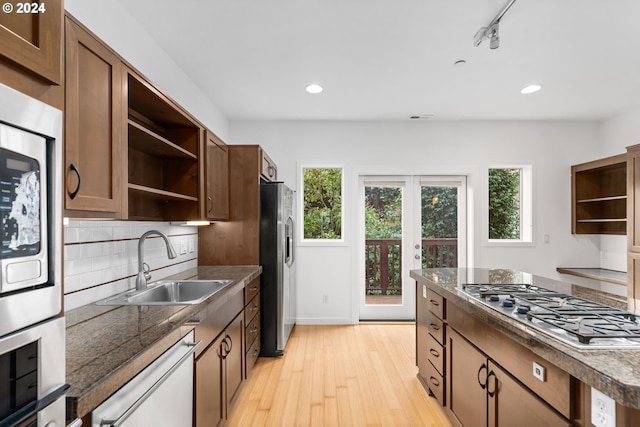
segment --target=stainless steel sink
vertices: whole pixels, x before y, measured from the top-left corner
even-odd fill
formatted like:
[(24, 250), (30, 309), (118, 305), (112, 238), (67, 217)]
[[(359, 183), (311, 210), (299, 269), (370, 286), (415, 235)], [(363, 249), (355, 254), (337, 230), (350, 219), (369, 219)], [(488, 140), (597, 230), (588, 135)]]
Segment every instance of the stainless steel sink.
[(201, 303), (232, 282), (232, 280), (162, 280), (149, 284), (147, 289), (136, 291), (129, 291), (106, 299), (95, 303), (101, 305), (192, 305)]

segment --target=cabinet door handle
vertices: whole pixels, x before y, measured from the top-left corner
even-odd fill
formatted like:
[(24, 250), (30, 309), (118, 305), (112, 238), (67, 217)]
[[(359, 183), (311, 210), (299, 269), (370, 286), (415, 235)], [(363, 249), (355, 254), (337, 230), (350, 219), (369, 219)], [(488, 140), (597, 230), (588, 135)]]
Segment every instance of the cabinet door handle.
[(70, 169), (77, 175), (78, 181), (76, 189), (72, 192), (70, 194), (70, 199), (73, 200), (77, 195), (80, 189), (81, 181), (81, 176), (79, 170), (74, 163), (70, 163)]
[(249, 288), (250, 293), (251, 292), (253, 292), (257, 291), (258, 287), (256, 286)]
[(254, 328), (250, 330), (250, 333), (254, 334), (255, 333), (259, 330), (257, 329), (259, 328), (255, 327)]
[(440, 357), (440, 356), (439, 352), (435, 349), (431, 348), (430, 350), (429, 348), (430, 353), (435, 357)]
[(207, 198), (208, 204), (208, 208), (207, 212), (211, 213), (210, 212), (212, 211), (213, 204), (212, 203), (212, 199), (209, 195)]
[(440, 329), (440, 326), (436, 324), (432, 323), (431, 322), (429, 326), (433, 329), (437, 331), (441, 330)]
[(487, 380), (488, 376), (485, 376), (485, 380), (484, 385), (481, 381), (480, 377), (481, 373), (484, 369), (486, 372), (488, 368), (485, 363), (482, 363), (482, 364), (479, 369), (477, 375), (478, 382), (482, 389), (485, 389), (487, 385)]
[[(497, 379), (495, 374), (493, 370), (490, 370), (487, 375), (486, 385), (487, 389), (487, 392), (490, 397), (494, 397), (497, 387), (497, 383)], [(489, 390), (489, 381), (492, 376), (496, 381), (494, 382), (495, 386), (494, 385), (494, 390), (492, 391)]]
[(226, 349), (226, 353), (224, 357), (226, 358), (231, 351), (233, 347), (232, 339), (227, 333), (223, 341), (225, 343)]
[(440, 386), (440, 382), (435, 378), (436, 377), (430, 376), (429, 380), (434, 386), (438, 387)]

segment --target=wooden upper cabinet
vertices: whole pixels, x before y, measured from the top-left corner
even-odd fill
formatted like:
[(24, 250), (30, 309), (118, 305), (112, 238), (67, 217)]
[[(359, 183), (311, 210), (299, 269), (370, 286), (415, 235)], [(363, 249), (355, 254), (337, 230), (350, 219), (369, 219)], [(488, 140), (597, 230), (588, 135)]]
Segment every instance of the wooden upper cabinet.
[(218, 138), (213, 132), (206, 130), (206, 151), (205, 155), (206, 161), (206, 198), (204, 206), (205, 210), (205, 218), (211, 220), (229, 220), (229, 157), (227, 145)]
[(266, 153), (262, 148), (260, 151), (261, 160), (260, 171), (261, 175), (265, 180), (273, 182), (273, 181), (277, 181), (277, 167), (275, 163)]
[(116, 54), (94, 37), (83, 27), (68, 17), (65, 17), (65, 43), (66, 47), (65, 68), (65, 215), (73, 217), (91, 217), (122, 218), (121, 206), (122, 200), (122, 83), (121, 60)]
[(5, 1), (3, 5), (11, 5), (13, 10), (9, 13), (3, 10), (0, 14), (0, 55), (15, 63), (34, 74), (53, 84), (60, 84), (62, 80), (62, 38), (63, 0), (41, 0), (37, 3)]
[(625, 153), (603, 159), (572, 166), (571, 170), (572, 180), (572, 234), (603, 234), (626, 235), (627, 231), (627, 159)]
[(626, 166), (627, 176), (627, 223), (628, 249), (633, 252), (640, 252), (640, 228), (636, 223), (640, 218), (640, 144), (627, 148)]

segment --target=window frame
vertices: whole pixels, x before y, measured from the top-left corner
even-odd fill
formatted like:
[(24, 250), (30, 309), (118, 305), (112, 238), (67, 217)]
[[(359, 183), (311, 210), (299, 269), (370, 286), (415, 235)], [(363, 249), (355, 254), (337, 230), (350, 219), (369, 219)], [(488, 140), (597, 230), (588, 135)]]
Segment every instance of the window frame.
[[(534, 237), (533, 204), (534, 206), (533, 193), (533, 166), (530, 164), (504, 164), (498, 165), (494, 164), (485, 168), (484, 179), (484, 200), (485, 200), (483, 213), (485, 218), (483, 227), (485, 246), (535, 246)], [(520, 239), (489, 239), (489, 169), (518, 169), (521, 171), (520, 188)]]
[[(298, 209), (297, 209), (299, 217), (298, 226), (298, 246), (346, 246), (347, 244), (345, 233), (346, 232), (345, 201), (345, 184), (346, 170), (345, 166), (341, 164), (325, 163), (303, 163), (298, 166), (299, 176), (299, 182)], [(341, 173), (341, 190), (340, 194), (341, 200), (341, 239), (309, 239), (304, 237), (305, 216), (304, 205), (304, 191), (305, 187), (304, 176), (305, 169), (340, 169)]]

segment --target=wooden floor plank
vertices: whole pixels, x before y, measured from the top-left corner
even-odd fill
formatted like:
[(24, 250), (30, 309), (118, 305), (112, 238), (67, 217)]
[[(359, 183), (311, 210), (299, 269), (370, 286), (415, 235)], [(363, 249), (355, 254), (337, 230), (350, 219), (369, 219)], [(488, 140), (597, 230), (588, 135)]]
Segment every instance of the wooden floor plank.
[(250, 377), (243, 388), (233, 415), (227, 424), (231, 427), (409, 427), (415, 426), (451, 427), (435, 399), (429, 397), (416, 377), (415, 354), (415, 324), (394, 324), (324, 325), (299, 325), (295, 327), (287, 345), (285, 356), (280, 358), (259, 358)]

